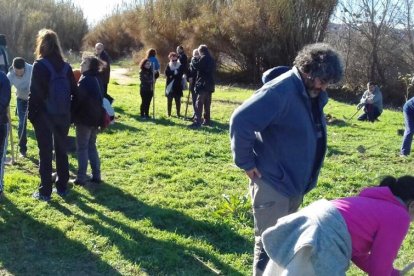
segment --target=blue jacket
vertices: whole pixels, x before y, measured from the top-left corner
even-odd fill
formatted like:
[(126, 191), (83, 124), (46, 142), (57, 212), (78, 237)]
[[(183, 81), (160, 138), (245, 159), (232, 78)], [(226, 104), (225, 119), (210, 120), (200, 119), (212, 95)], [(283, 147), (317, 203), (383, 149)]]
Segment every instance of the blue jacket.
[(78, 88), (78, 92), (74, 95), (73, 99), (72, 108), (72, 115), (73, 121), (76, 125), (81, 124), (87, 126), (96, 127), (100, 125), (102, 117), (102, 110), (103, 96), (102, 85), (99, 78), (99, 73), (90, 70), (83, 73), (80, 79)]
[(1, 71), (0, 72), (0, 124), (4, 124), (8, 123), (8, 109), (11, 97), (11, 87), (10, 82), (6, 75), (6, 74)]
[[(277, 191), (287, 196), (295, 196), (302, 195), (311, 190), (316, 184), (318, 175), (321, 168), (326, 150), (326, 121), (322, 110), (328, 100), (326, 92), (320, 92), (319, 97), (319, 106), (321, 115), (323, 147), (320, 158), (316, 158), (317, 132), (311, 109), (311, 101), (304, 86), (298, 70), (295, 68), (267, 83), (250, 98), (234, 111), (230, 123), (231, 146), (234, 159), (237, 166), (244, 170), (249, 170), (255, 167), (260, 171), (264, 180), (274, 186)], [(315, 164), (315, 160), (320, 160), (319, 164)]]

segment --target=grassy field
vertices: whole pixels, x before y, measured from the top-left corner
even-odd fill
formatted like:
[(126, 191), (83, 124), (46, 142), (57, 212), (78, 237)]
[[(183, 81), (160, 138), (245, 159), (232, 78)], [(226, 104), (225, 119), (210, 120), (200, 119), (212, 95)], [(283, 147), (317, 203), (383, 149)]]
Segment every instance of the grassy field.
[[(251, 95), (252, 91), (223, 86), (219, 86), (213, 96), (212, 112), (213, 126), (195, 130), (187, 129), (189, 122), (177, 117), (166, 118), (166, 100), (163, 95), (164, 81), (158, 80), (156, 90), (156, 120), (140, 120), (139, 115), (140, 101), (137, 74), (131, 72), (132, 84), (119, 85), (115, 80), (110, 85), (110, 94), (115, 98), (116, 124), (98, 136), (98, 146), (101, 158), (103, 185), (73, 188), (66, 201), (54, 194), (50, 203), (38, 202), (30, 197), (39, 182), (37, 163), (38, 155), (31, 124), (29, 124), (29, 150), (27, 159), (18, 159), (14, 166), (6, 166), (5, 185), (5, 197), (0, 204), (0, 275), (249, 275), (251, 270), (253, 237), (251, 216), (247, 196), (247, 180), (243, 173), (233, 165), (229, 147), (228, 122), (232, 111)], [(401, 138), (396, 131), (403, 127), (401, 112), (386, 110), (376, 124), (344, 120), (355, 112), (355, 107), (331, 100), (325, 110), (330, 117), (327, 158), (317, 187), (305, 199), (304, 205), (321, 198), (331, 198), (353, 195), (363, 187), (376, 184), (382, 175), (398, 176), (413, 173), (413, 158), (399, 158)], [(400, 268), (414, 260), (413, 236), (409, 233), (395, 264)], [(71, 154), (70, 161), (72, 177), (76, 171), (77, 164), (75, 156)], [(347, 275), (364, 275), (353, 267)], [(13, 98), (11, 105), (14, 111), (15, 102)]]

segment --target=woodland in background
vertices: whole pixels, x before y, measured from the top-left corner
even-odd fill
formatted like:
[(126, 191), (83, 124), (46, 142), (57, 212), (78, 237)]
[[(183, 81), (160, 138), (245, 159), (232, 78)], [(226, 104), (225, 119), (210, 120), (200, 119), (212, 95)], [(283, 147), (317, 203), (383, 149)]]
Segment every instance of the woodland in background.
[(30, 61), (34, 61), (34, 48), (36, 36), (39, 30), (43, 28), (48, 28), (52, 29), (58, 33), (63, 49), (68, 50), (79, 51), (82, 46), (79, 42), (81, 41), (88, 31), (88, 25), (81, 9), (75, 6), (71, 1), (35, 0), (0, 0), (0, 33), (6, 35), (8, 50), (11, 57), (17, 56), (21, 56)]
[(20, 55), (32, 60), (35, 35), (40, 28), (47, 27), (54, 29), (60, 36), (63, 48), (67, 51), (91, 50), (97, 41), (103, 42), (112, 59), (131, 58), (138, 63), (148, 48), (155, 48), (158, 52), (158, 57), (164, 69), (168, 53), (175, 50), (177, 45), (183, 45), (189, 57), (195, 47), (203, 43), (207, 44), (218, 63), (220, 71), (219, 80), (231, 83), (259, 83), (262, 72), (269, 68), (280, 65), (291, 65), (297, 53), (305, 44), (324, 41), (329, 43), (342, 52), (346, 69), (344, 82), (337, 87), (342, 95), (347, 91), (346, 95), (353, 95), (362, 93), (368, 80), (373, 80), (379, 83), (383, 91), (385, 102), (399, 105), (414, 94), (410, 85), (414, 63), (414, 42), (412, 26), (413, 0), (304, 0), (298, 1), (278, 0), (138, 0), (119, 5), (112, 13), (88, 30), (88, 26), (81, 10), (73, 5), (70, 0), (62, 1), (42, 0), (36, 1), (0, 0), (0, 33), (5, 33), (9, 43), (9, 49), (12, 55)]
[(328, 0), (300, 1), (282, 0), (239, 0), (235, 1), (225, 0), (155, 0), (144, 0), (124, 11), (109, 17), (89, 32), (85, 39), (87, 45), (92, 46), (98, 40), (102, 40), (108, 47), (111, 57), (120, 57), (132, 50), (138, 52), (137, 59), (144, 55), (138, 51), (152, 48), (157, 49), (160, 61), (165, 63), (169, 52), (175, 50), (177, 45), (183, 45), (191, 57), (192, 49), (203, 43), (208, 46), (223, 71), (237, 73), (237, 80), (247, 82), (257, 82), (264, 70), (276, 65), (290, 64), (298, 51), (303, 45), (318, 41), (323, 41), (326, 27), (338, 1)]

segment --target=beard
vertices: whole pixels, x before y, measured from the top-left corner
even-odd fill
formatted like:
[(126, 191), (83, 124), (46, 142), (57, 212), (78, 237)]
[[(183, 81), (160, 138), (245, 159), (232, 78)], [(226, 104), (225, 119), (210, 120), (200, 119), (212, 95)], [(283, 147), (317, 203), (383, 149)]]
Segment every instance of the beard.
[(323, 90), (320, 88), (316, 88), (315, 85), (315, 80), (311, 78), (305, 78), (304, 84), (310, 97), (313, 98), (315, 98), (319, 96), (319, 95)]

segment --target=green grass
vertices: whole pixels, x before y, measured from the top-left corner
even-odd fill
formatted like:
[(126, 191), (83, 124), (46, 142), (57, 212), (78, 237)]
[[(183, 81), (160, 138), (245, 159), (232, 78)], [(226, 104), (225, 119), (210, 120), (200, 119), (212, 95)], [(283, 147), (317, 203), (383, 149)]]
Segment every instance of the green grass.
[[(190, 122), (174, 117), (166, 117), (166, 99), (163, 95), (164, 80), (158, 80), (156, 90), (156, 120), (142, 121), (138, 117), (140, 100), (137, 74), (132, 71), (133, 83), (129, 85), (118, 85), (113, 81), (110, 85), (110, 94), (116, 99), (114, 104), (118, 122), (98, 137), (98, 146), (101, 158), (103, 184), (98, 187), (74, 187), (66, 201), (54, 195), (50, 204), (36, 201), (30, 197), (39, 182), (37, 163), (38, 155), (31, 124), (29, 124), (29, 159), (18, 159), (15, 165), (6, 167), (4, 200), (0, 204), (0, 275), (213, 275), (219, 271), (224, 275), (249, 275), (251, 271), (253, 236), (251, 215), (243, 199), (247, 192), (247, 179), (241, 171), (234, 167), (229, 148), (228, 124), (231, 113), (253, 91), (221, 86), (213, 93), (212, 115), (214, 126), (192, 131), (186, 127)], [(402, 127), (402, 113), (386, 110), (376, 124), (344, 121), (343, 117), (352, 115), (356, 107), (330, 100), (325, 112), (335, 118), (329, 128), (329, 149), (318, 186), (304, 199), (306, 204), (323, 197), (329, 199), (356, 194), (362, 187), (375, 184), (381, 176), (389, 174), (398, 176), (413, 173), (413, 157), (403, 159), (398, 156), (401, 139), (396, 130)], [(413, 238), (409, 234), (395, 264), (400, 268), (414, 259)], [(76, 171), (77, 162), (73, 154), (70, 159), (72, 177)], [(348, 275), (363, 275), (356, 268), (352, 268)], [(364, 146), (365, 153), (358, 152), (358, 146)], [(11, 105), (14, 111), (15, 102), (13, 98)]]

